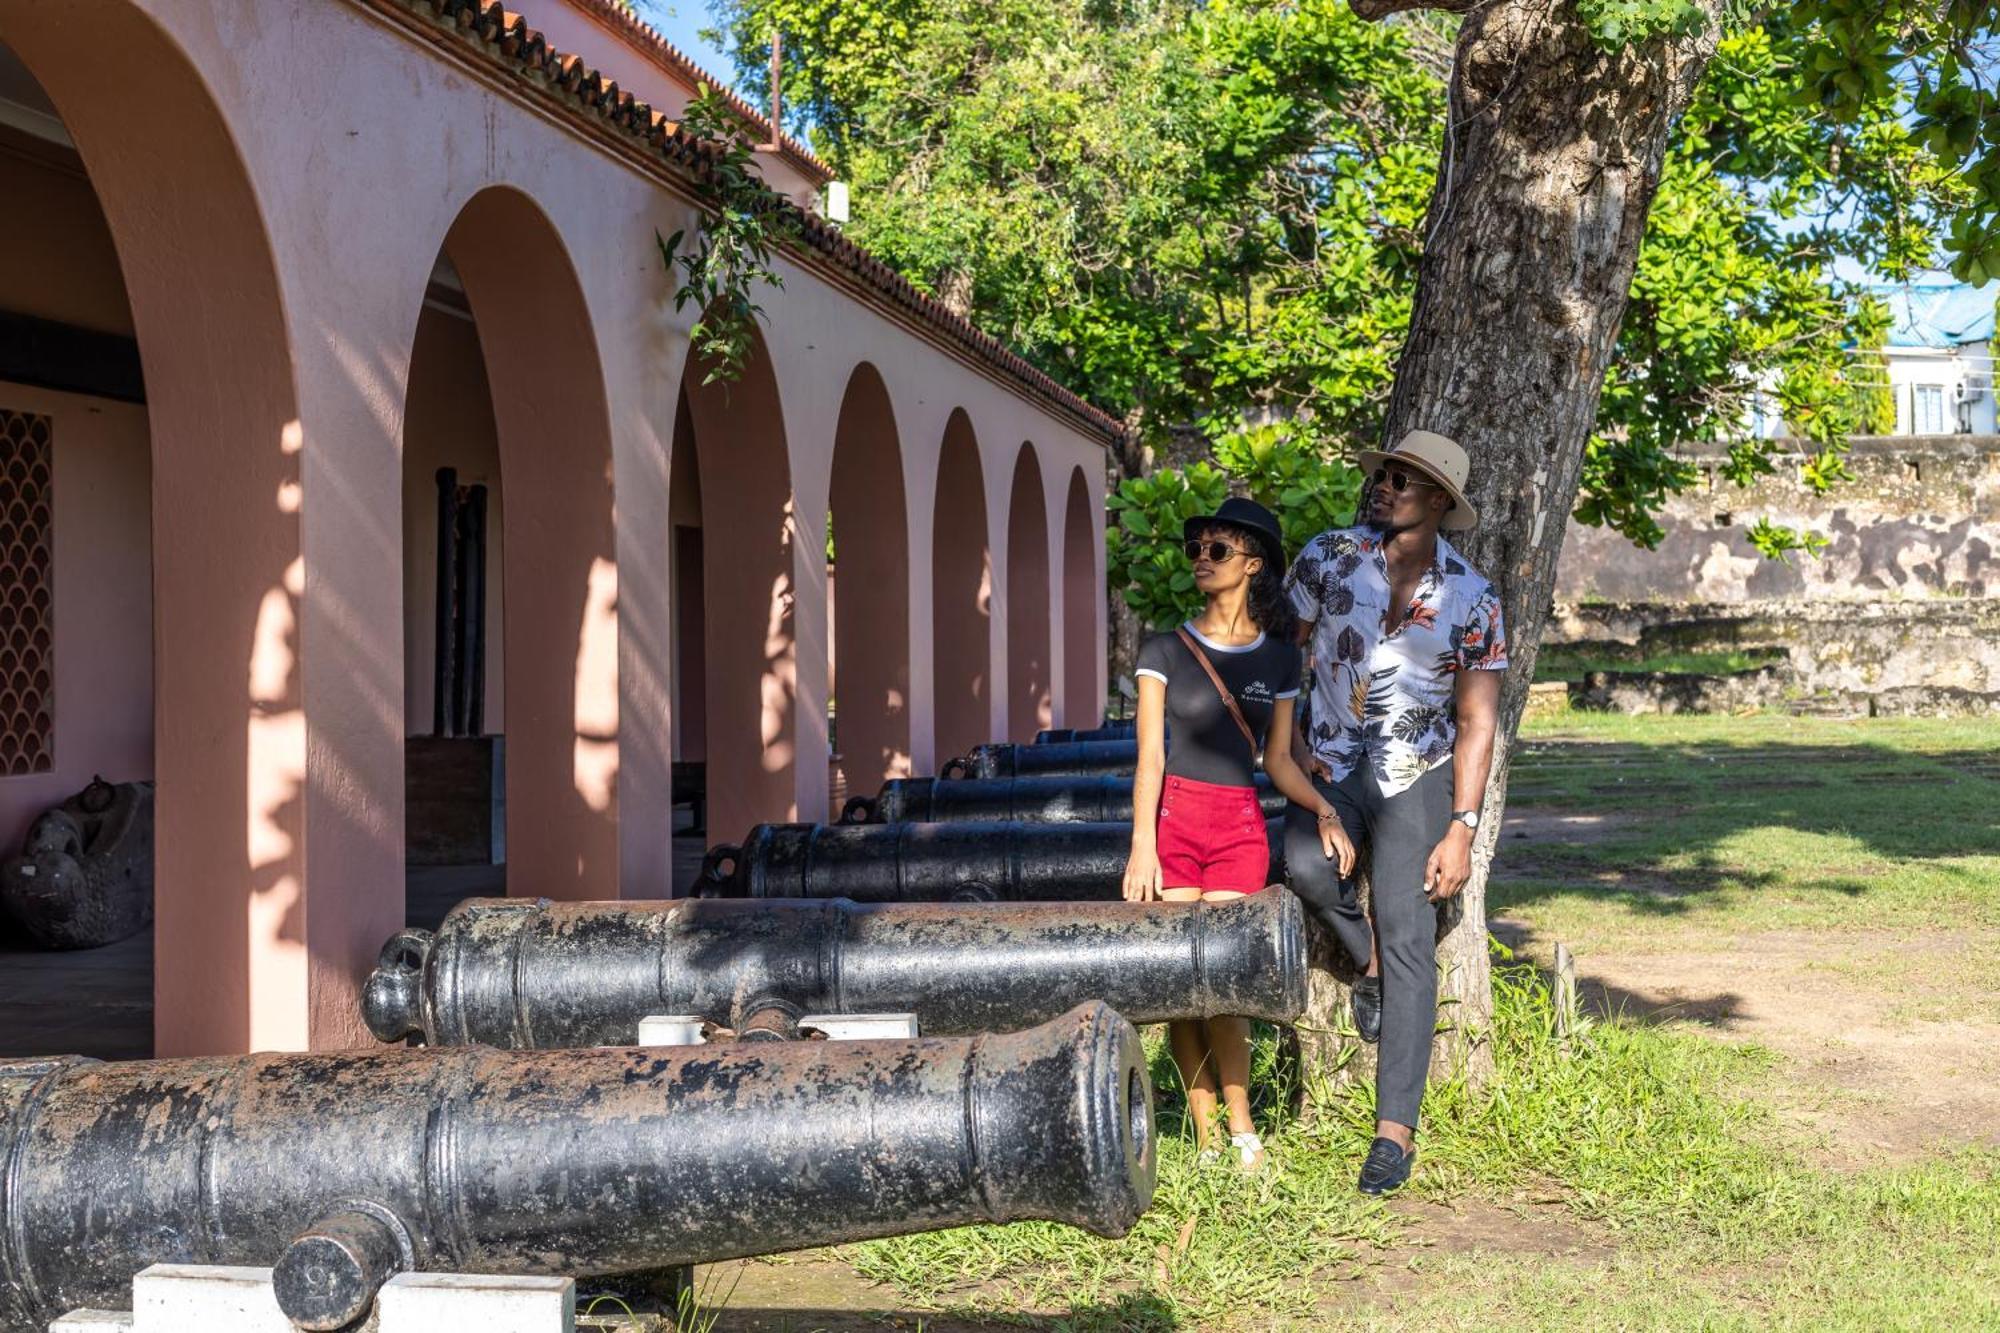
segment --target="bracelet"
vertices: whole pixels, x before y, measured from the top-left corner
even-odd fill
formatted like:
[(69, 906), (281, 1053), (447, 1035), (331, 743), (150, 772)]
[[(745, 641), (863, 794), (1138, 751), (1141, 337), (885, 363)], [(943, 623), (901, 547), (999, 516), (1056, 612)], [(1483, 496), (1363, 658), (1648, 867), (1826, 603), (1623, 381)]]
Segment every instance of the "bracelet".
[(1322, 824), (1333, 822), (1338, 822), (1340, 817), (1337, 811), (1331, 811), (1317, 816), (1317, 821)]

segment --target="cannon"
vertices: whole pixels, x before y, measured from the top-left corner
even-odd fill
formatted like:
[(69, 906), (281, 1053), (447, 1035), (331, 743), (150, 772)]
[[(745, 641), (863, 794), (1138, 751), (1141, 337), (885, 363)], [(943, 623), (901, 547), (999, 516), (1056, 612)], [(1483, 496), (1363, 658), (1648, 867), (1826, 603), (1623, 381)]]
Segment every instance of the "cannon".
[(912, 1013), (926, 1035), (969, 1035), (1042, 1023), (1086, 999), (1101, 999), (1136, 1023), (1236, 1015), (1288, 1023), (1305, 1009), (1307, 979), (1303, 911), (1293, 894), (1277, 890), (1235, 900), (1182, 904), (1071, 903), (859, 904), (846, 900), (712, 899), (560, 903), (522, 899), (470, 899), (455, 907), (435, 932), (408, 929), (391, 938), (364, 991), (364, 1017), (380, 1041), (419, 1036), (431, 1044), (551, 1048), (629, 1043), (648, 1014), (691, 1015), (739, 1032), (760, 1016), (891, 1011)]
[(1132, 775), (1137, 765), (1137, 740), (1127, 739), (1029, 745), (1002, 743), (978, 745), (965, 756), (947, 761), (939, 772), (944, 779), (984, 779), (1057, 776)]
[[(768, 824), (755, 826), (743, 842), (709, 848), (696, 883), (696, 895), (705, 897), (846, 898), (861, 902), (1083, 901), (1119, 899), (1131, 838), (1130, 823), (963, 822), (851, 825), (847, 824)], [(1282, 820), (1266, 821), (1272, 849), (1272, 884), (1281, 880)]]
[[(941, 780), (936, 778), (893, 779), (885, 783), (875, 797), (855, 796), (844, 803), (840, 823), (851, 824), (915, 822), (1012, 821), (1032, 823), (1129, 822), (1132, 817), (1133, 779), (1129, 776), (1095, 776)], [(1265, 818), (1282, 818), (1288, 802), (1261, 774), (1256, 780)]]
[(1038, 732), (1034, 743), (1038, 745), (1107, 740), (1130, 740), (1136, 738), (1136, 721), (1108, 722), (1097, 727), (1044, 729)]
[(1046, 1218), (1117, 1236), (1148, 1206), (1157, 1170), (1147, 1066), (1136, 1030), (1107, 1006), (1092, 1002), (1029, 1031), (985, 1037), (543, 1051), (411, 1050), (101, 1063), (70, 1057), (0, 1065), (0, 1329), (29, 1333), (74, 1307), (123, 1307), (133, 1274), (158, 1262), (270, 1266), (280, 1309), (306, 1329), (338, 1329), (365, 1316), (380, 1285), (401, 1270), (600, 1276), (976, 1223)]

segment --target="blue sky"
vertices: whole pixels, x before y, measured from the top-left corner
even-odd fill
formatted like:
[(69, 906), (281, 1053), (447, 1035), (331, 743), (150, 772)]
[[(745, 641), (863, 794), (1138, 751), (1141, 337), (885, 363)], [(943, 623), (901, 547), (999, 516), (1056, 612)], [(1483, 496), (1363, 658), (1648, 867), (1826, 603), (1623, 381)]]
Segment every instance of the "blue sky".
[(721, 49), (702, 40), (697, 31), (713, 21), (703, 0), (638, 0), (637, 8), (641, 16), (703, 68), (727, 84), (735, 85), (730, 60)]

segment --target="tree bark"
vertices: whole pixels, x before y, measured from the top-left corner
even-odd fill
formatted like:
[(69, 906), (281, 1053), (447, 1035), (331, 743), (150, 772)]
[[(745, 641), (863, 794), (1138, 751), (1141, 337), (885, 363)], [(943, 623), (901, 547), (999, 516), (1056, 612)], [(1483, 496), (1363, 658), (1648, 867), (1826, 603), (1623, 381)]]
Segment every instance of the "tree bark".
[[(1492, 998), (1484, 893), (1505, 799), (1508, 765), (1550, 603), (1556, 564), (1671, 131), (1715, 48), (1721, 0), (1700, 0), (1709, 20), (1702, 33), (1603, 50), (1576, 13), (1575, 0), (1497, 0), (1470, 8), (1457, 42), (1445, 155), (1429, 206), (1414, 308), (1385, 420), (1386, 442), (1416, 427), (1455, 438), (1472, 457), (1469, 497), (1479, 510), (1478, 528), (1454, 542), (1495, 585), (1502, 599), (1512, 663), (1502, 690), (1500, 723), (1471, 880), (1441, 923), (1439, 1071), (1455, 1066), (1478, 1082), (1491, 1071)], [(1345, 1026), (1345, 989), (1323, 978), (1314, 988), (1321, 1025)], [(1414, 7), (1466, 11), (1464, 3), (1349, 0), (1356, 14), (1367, 19)]]

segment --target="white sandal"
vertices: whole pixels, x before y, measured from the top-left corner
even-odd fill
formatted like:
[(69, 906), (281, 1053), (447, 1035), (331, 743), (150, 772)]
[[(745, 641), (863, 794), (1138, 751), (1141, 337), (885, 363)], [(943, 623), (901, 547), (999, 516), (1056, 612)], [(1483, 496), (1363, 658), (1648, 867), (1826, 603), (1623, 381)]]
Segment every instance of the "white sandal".
[(1259, 1160), (1264, 1154), (1264, 1146), (1259, 1135), (1253, 1131), (1231, 1135), (1230, 1145), (1237, 1150), (1240, 1168), (1246, 1171), (1258, 1170), (1263, 1163)]

